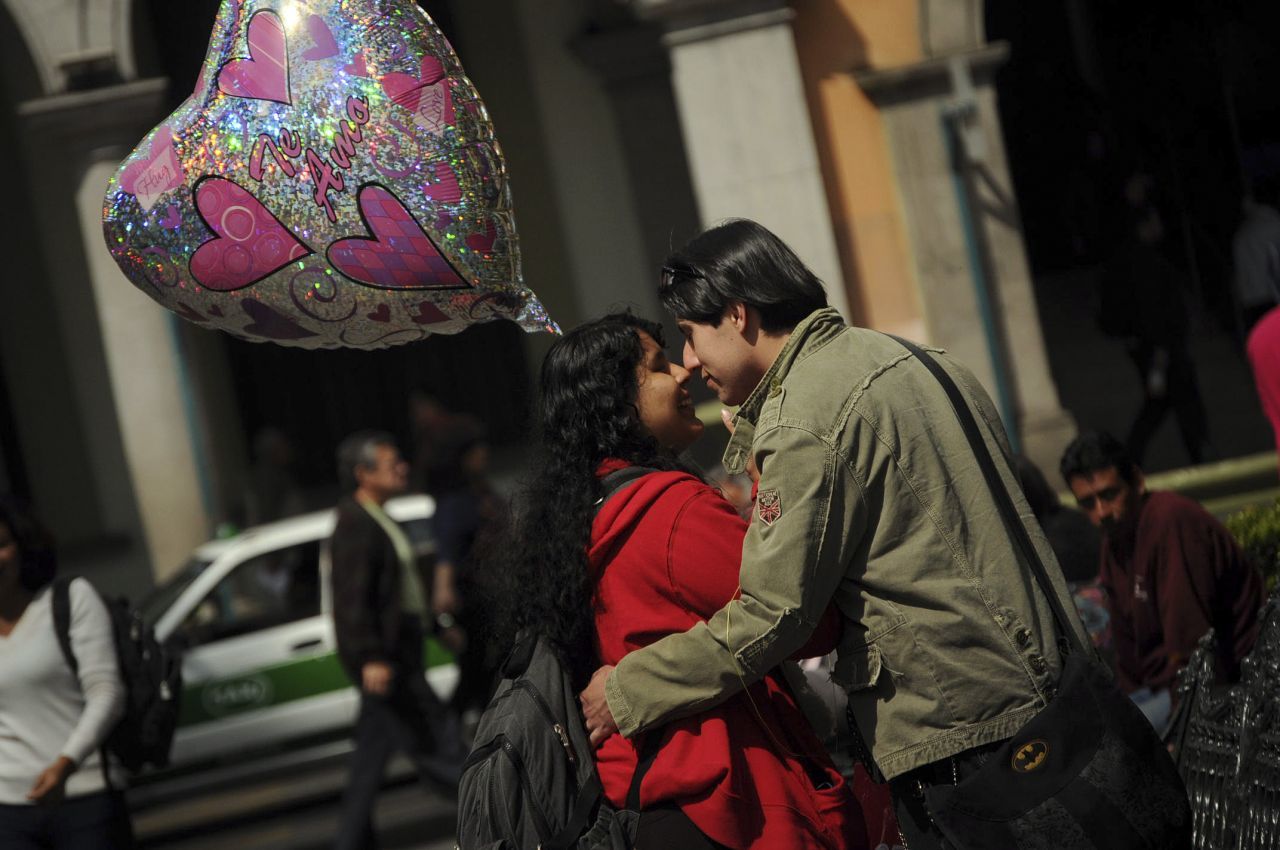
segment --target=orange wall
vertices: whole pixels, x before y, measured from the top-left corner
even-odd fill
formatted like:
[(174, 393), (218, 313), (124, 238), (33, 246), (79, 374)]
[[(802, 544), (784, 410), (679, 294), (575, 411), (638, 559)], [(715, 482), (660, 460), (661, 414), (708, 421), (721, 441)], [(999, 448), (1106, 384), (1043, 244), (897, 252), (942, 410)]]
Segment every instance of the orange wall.
[(893, 165), (879, 111), (858, 88), (850, 72), (861, 69), (892, 67), (921, 60), (916, 0), (793, 0), (795, 37), (828, 198), (848, 289), (852, 318), (857, 323), (883, 330), (911, 332), (923, 319), (894, 174)]

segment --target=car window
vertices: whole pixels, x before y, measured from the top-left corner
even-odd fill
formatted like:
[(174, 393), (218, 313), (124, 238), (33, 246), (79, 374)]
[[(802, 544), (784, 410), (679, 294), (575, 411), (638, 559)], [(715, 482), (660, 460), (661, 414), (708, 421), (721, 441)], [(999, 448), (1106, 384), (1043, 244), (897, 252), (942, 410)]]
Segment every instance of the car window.
[(415, 552), (420, 555), (433, 549), (435, 544), (430, 518), (420, 518), (404, 521), (399, 523), (413, 545)]
[(318, 615), (320, 611), (319, 575), (319, 540), (265, 553), (239, 564), (194, 607), (175, 634), (184, 646), (191, 647), (245, 634)]
[(186, 589), (210, 565), (211, 561), (194, 557), (177, 572), (146, 596), (139, 606), (139, 611), (144, 621), (152, 627)]

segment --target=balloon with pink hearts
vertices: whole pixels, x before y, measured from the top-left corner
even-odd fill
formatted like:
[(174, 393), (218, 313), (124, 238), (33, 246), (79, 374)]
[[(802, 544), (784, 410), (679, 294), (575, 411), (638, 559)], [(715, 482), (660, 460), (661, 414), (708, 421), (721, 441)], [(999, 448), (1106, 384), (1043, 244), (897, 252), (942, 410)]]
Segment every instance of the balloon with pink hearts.
[(532, 331), (560, 332), (535, 295), (523, 284), (519, 245), (504, 159), (483, 102), (442, 33), (413, 0), (223, 0), (194, 93), (130, 153), (108, 185), (102, 220), (107, 247), (129, 279), (157, 302), (189, 321), (246, 339), (312, 348), (380, 348), (462, 330), (472, 324), (500, 318)]

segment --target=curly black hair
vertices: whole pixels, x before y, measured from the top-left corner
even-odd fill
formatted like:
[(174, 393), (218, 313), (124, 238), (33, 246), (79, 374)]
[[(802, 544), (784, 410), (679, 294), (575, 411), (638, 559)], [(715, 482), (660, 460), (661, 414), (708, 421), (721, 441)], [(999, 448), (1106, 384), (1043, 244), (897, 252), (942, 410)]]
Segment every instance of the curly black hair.
[(518, 631), (524, 628), (547, 638), (558, 649), (573, 680), (583, 686), (598, 664), (591, 606), (592, 591), (587, 560), (591, 526), (602, 490), (595, 473), (602, 460), (619, 457), (633, 465), (659, 469), (682, 469), (674, 457), (664, 451), (642, 426), (635, 403), (638, 390), (637, 366), (642, 362), (641, 330), (663, 345), (661, 326), (627, 312), (608, 315), (575, 328), (555, 343), (542, 363), (538, 423), (540, 451), (519, 503), (507, 546), (493, 547), (502, 554), (501, 588), (495, 620), (503, 630), (499, 645), (508, 645)]
[(19, 582), (27, 592), (35, 592), (54, 580), (57, 570), (56, 548), (53, 537), (24, 503), (6, 495), (0, 495), (0, 524), (7, 528), (17, 545), (19, 556)]

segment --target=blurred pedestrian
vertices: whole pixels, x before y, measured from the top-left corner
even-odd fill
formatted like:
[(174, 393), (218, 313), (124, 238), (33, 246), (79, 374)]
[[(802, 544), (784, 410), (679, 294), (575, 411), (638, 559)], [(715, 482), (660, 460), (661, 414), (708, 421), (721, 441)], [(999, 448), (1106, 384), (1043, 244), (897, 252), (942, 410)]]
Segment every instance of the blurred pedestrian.
[(1260, 402), (1273, 430), (1278, 452), (1280, 452), (1280, 308), (1275, 308), (1260, 319), (1249, 334), (1246, 344), (1246, 348)]
[(464, 753), (456, 720), (426, 682), (423, 657), (424, 631), (430, 617), (424, 584), (407, 535), (383, 509), (387, 501), (407, 489), (408, 468), (390, 435), (369, 431), (348, 436), (338, 448), (338, 472), (345, 495), (339, 504), (332, 542), (332, 573), (335, 630), (339, 657), (348, 675), (361, 692), (350, 778), (344, 795), (337, 844), (339, 850), (368, 850), (377, 846), (371, 818), (372, 808), (387, 760), (397, 749), (409, 755), (426, 787), (456, 788)]
[(103, 743), (125, 711), (125, 689), (118, 667), (110, 614), (92, 586), (80, 578), (70, 582), (70, 641), (80, 669), (73, 673), (59, 644), (53, 620), (51, 584), (57, 571), (53, 541), (31, 514), (8, 500), (0, 500), (0, 848), (7, 850), (122, 850), (133, 847), (132, 829), (122, 792), (125, 778), (113, 761), (103, 764)]
[(498, 509), (498, 498), (487, 477), (490, 453), (484, 427), (472, 417), (454, 416), (436, 430), (423, 480), (435, 503), (432, 525), (437, 549), (430, 600), (436, 631), (449, 648), (459, 655), (460, 681), (452, 702), (455, 709), (467, 722), (477, 719), (493, 692), (498, 659), (489, 637), (493, 631), (481, 596), (490, 583), (475, 572), (481, 568), (472, 554), (477, 540), (493, 522)]
[(1140, 466), (1143, 462), (1147, 446), (1164, 419), (1173, 412), (1189, 460), (1194, 464), (1203, 462), (1209, 438), (1208, 419), (1189, 349), (1189, 320), (1185, 276), (1165, 254), (1165, 232), (1162, 217), (1152, 195), (1149, 178), (1136, 174), (1127, 185), (1133, 227), (1128, 244), (1111, 264), (1102, 280), (1100, 325), (1104, 333), (1121, 338), (1139, 375), (1144, 401), (1129, 430), (1127, 441), (1129, 453)]
[(250, 471), (244, 499), (245, 521), (246, 526), (260, 525), (302, 513), (306, 507), (293, 468), (295, 453), (293, 445), (284, 431), (275, 427), (264, 427), (255, 434), (253, 442), (254, 463)]
[(1016, 463), (1018, 477), (1029, 506), (1042, 527), (1061, 568), (1082, 621), (1100, 655), (1114, 665), (1109, 611), (1099, 577), (1101, 538), (1100, 530), (1080, 511), (1063, 505), (1037, 466), (1024, 456), (1017, 456)]
[(1241, 313), (1242, 330), (1246, 336), (1264, 315), (1280, 302), (1280, 211), (1276, 210), (1277, 194), (1280, 184), (1274, 175), (1254, 180), (1250, 195), (1244, 202), (1244, 216), (1233, 237), (1234, 282), (1236, 296)]

